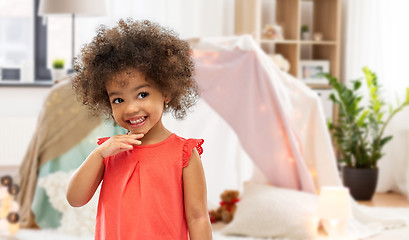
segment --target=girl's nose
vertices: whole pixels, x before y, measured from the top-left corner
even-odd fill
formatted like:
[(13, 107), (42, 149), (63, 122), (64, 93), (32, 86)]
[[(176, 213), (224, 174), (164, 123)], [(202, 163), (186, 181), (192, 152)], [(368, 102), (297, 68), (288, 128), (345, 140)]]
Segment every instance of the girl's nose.
[(125, 114), (133, 114), (138, 112), (140, 108), (139, 106), (140, 105), (134, 102), (130, 102), (132, 103), (128, 103), (126, 106)]

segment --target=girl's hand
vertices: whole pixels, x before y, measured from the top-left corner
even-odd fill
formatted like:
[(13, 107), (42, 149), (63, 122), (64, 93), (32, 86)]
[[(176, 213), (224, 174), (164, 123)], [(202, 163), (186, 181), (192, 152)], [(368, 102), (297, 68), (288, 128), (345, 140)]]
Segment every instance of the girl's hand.
[(141, 138), (145, 135), (141, 133), (142, 134), (134, 134), (116, 135), (110, 138), (102, 144), (96, 149), (98, 151), (102, 158), (104, 158), (115, 155), (121, 152), (127, 151), (133, 149), (133, 145), (140, 145), (142, 141), (136, 140)]

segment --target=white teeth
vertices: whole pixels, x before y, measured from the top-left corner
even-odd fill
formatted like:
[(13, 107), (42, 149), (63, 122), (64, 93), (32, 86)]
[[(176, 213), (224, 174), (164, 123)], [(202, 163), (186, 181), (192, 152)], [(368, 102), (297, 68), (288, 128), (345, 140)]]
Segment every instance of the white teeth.
[(144, 121), (146, 117), (142, 117), (138, 119), (135, 121), (131, 121), (130, 119), (130, 123), (132, 124), (136, 124), (140, 123)]

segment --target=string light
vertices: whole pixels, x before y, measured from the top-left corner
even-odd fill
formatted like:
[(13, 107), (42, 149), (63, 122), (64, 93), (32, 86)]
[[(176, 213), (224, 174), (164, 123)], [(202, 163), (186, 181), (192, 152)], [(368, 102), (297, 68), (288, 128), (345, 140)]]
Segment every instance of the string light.
[(19, 205), (16, 200), (16, 197), (20, 190), (19, 186), (13, 183), (12, 176), (6, 175), (1, 177), (0, 184), (0, 235), (13, 235), (17, 232), (20, 227), (19, 222), (19, 215), (18, 213), (19, 209)]

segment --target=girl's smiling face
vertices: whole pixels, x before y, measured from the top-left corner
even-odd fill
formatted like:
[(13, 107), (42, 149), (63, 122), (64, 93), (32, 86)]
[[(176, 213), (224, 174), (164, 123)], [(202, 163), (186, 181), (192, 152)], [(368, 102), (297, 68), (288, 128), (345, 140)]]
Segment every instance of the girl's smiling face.
[(114, 118), (117, 123), (124, 128), (128, 129), (132, 133), (136, 134), (141, 133), (145, 134), (144, 138), (155, 139), (159, 138), (168, 131), (164, 127), (162, 123), (162, 116), (165, 104), (169, 101), (162, 93), (162, 92), (150, 83), (147, 82), (144, 74), (136, 70), (127, 70), (119, 73), (111, 80), (106, 83), (106, 88), (109, 98)]

